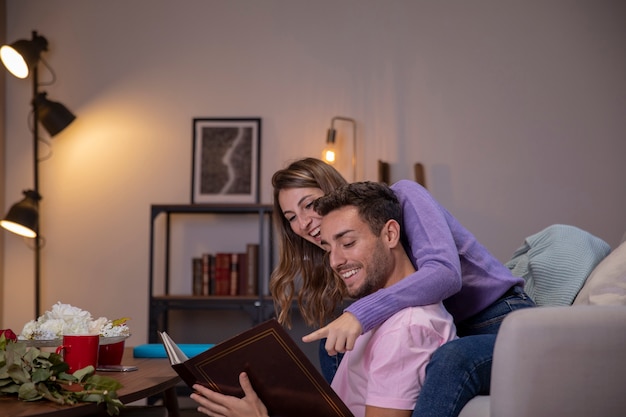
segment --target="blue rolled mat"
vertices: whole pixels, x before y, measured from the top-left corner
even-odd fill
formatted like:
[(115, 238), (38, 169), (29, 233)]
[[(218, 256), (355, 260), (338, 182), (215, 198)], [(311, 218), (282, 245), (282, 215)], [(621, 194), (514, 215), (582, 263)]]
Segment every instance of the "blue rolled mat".
[[(167, 358), (167, 356), (163, 344), (144, 344), (133, 347), (133, 356), (137, 358)], [(215, 344), (178, 344), (178, 346), (188, 358), (195, 356), (213, 347)]]

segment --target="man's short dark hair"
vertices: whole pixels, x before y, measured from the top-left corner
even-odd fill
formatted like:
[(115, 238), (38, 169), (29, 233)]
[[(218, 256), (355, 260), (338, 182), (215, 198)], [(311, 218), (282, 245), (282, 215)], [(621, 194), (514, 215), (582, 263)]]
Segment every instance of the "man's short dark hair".
[(386, 222), (392, 219), (398, 222), (402, 228), (402, 209), (399, 201), (393, 192), (386, 184), (367, 181), (365, 182), (357, 182), (340, 186), (332, 192), (318, 199), (315, 203), (315, 209), (317, 213), (323, 216), (333, 211), (346, 206), (353, 206), (357, 208), (361, 219), (368, 224), (371, 231), (378, 237), (382, 229)]

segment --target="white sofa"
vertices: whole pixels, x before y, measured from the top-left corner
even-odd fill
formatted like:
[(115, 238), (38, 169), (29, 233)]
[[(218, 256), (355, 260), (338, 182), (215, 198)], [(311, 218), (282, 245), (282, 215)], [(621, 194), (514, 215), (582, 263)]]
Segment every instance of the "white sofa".
[(592, 267), (592, 272), (586, 275), (571, 306), (545, 306), (513, 312), (504, 321), (496, 340), (492, 370), (491, 395), (475, 397), (462, 410), (460, 417), (626, 417), (626, 241)]

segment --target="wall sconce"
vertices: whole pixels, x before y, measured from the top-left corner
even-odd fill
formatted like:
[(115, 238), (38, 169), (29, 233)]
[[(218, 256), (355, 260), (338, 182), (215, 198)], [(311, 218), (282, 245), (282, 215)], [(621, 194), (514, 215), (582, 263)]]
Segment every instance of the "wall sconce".
[(332, 165), (336, 162), (338, 155), (335, 146), (336, 132), (334, 125), (336, 120), (345, 121), (351, 123), (353, 127), (352, 132), (353, 152), (352, 159), (353, 177), (353, 181), (357, 181), (356, 158), (356, 121), (351, 118), (339, 116), (336, 116), (331, 119), (331, 126), (328, 130), (327, 134), (326, 145), (322, 153), (322, 160)]
[(0, 226), (19, 235), (35, 239), (35, 318), (40, 316), (40, 263), (41, 241), (39, 223), (39, 202), (42, 198), (39, 192), (39, 152), (38, 148), (39, 140), (39, 122), (51, 136), (55, 136), (68, 126), (76, 118), (63, 104), (46, 99), (47, 93), (39, 91), (38, 64), (41, 60), (41, 53), (47, 51), (48, 41), (33, 30), (31, 40), (19, 40), (11, 44), (0, 47), (0, 59), (11, 74), (22, 79), (32, 76), (33, 93), (31, 102), (34, 120), (33, 127), (33, 155), (34, 185), (33, 189), (24, 191), (24, 199), (13, 205), (4, 219), (0, 221)]

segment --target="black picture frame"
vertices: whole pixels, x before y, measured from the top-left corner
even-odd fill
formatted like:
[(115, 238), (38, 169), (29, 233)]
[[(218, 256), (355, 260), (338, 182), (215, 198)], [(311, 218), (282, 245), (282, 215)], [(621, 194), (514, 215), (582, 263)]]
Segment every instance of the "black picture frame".
[(193, 118), (192, 185), (191, 204), (222, 204), (259, 203), (260, 144), (261, 134), (261, 118)]

